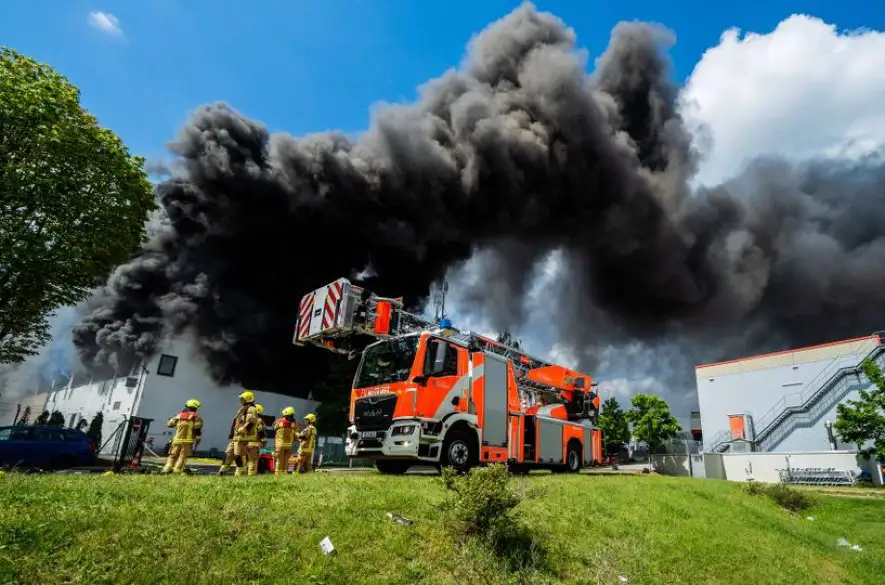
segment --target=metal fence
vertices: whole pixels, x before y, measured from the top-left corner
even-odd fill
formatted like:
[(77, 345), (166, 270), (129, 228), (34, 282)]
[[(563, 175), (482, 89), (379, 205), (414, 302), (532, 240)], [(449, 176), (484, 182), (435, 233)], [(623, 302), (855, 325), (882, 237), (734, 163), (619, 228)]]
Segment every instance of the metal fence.
[(830, 486), (849, 485), (853, 485), (857, 483), (857, 477), (854, 471), (850, 470), (844, 470), (833, 468), (800, 468), (796, 469), (777, 469), (781, 483), (795, 485), (826, 485)]

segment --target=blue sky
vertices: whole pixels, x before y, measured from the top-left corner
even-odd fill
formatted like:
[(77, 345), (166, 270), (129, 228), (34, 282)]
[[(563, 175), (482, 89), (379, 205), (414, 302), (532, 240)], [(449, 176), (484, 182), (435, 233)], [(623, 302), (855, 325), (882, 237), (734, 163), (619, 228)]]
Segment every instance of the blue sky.
[[(274, 129), (298, 134), (334, 129), (352, 132), (366, 128), (372, 104), (379, 101), (411, 101), (415, 96), (415, 87), (459, 63), (470, 36), (518, 5), (518, 1), (488, 0), (426, 2), (399, 0), (265, 0), (250, 3), (230, 0), (104, 0), (8, 0), (0, 3), (0, 42), (54, 66), (81, 88), (83, 104), (107, 126), (119, 134), (136, 154), (158, 157), (192, 108), (204, 103), (222, 99)], [(730, 26), (766, 33), (791, 13), (809, 13), (844, 28), (885, 28), (885, 4), (868, 0), (749, 0), (723, 4), (694, 0), (673, 0), (669, 2), (596, 0), (535, 2), (540, 9), (553, 11), (577, 31), (579, 43), (594, 57), (604, 50), (612, 26), (621, 20), (643, 19), (662, 23), (674, 30), (679, 40), (672, 52), (677, 80), (685, 79), (706, 48), (716, 45), (721, 33)], [(124, 36), (113, 36), (89, 25), (89, 13), (100, 11), (117, 17)]]

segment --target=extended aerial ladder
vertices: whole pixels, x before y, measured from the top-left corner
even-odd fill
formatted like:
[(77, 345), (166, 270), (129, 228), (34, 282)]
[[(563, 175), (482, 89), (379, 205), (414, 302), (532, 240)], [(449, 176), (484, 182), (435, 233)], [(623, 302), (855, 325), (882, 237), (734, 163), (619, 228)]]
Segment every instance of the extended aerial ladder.
[(594, 390), (597, 385), (589, 376), (532, 356), (515, 347), (472, 332), (462, 332), (454, 329), (444, 315), (436, 322), (405, 310), (402, 298), (381, 297), (343, 277), (303, 296), (300, 303), (293, 341), (295, 345), (314, 345), (351, 358), (357, 355), (368, 345), (376, 341), (424, 331), (430, 331), (463, 344), (475, 351), (485, 351), (502, 356), (512, 363), (522, 406), (566, 403), (570, 417), (581, 418), (595, 417), (599, 410), (599, 398)]

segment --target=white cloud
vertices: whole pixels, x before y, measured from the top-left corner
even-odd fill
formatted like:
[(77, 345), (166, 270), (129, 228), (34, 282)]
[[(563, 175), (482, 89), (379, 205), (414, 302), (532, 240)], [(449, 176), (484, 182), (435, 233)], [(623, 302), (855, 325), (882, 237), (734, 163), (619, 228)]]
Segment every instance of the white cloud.
[(112, 14), (98, 11), (100, 12), (90, 12), (89, 17), (89, 21), (90, 25), (110, 35), (120, 37), (124, 36), (120, 24), (119, 19)]
[(874, 31), (838, 31), (835, 26), (806, 15), (793, 15), (780, 23), (773, 32), (743, 34), (735, 28), (724, 32), (718, 45), (708, 50), (696, 66), (682, 94), (683, 112), (691, 124), (702, 123), (707, 127), (712, 144), (698, 178), (699, 182), (711, 185), (736, 174), (751, 156), (780, 155), (796, 160), (817, 156), (854, 158), (885, 146), (885, 110), (882, 97), (885, 93), (885, 33)]

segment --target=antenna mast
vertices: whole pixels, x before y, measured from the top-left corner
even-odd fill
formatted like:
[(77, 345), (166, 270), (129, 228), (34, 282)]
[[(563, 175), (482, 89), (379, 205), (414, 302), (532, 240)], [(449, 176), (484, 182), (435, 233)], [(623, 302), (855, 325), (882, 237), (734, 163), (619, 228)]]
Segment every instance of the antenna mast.
[(448, 289), (448, 284), (446, 280), (444, 280), (441, 286), (441, 289), (437, 296), (435, 321), (438, 323), (446, 318), (445, 307), (445, 299)]

